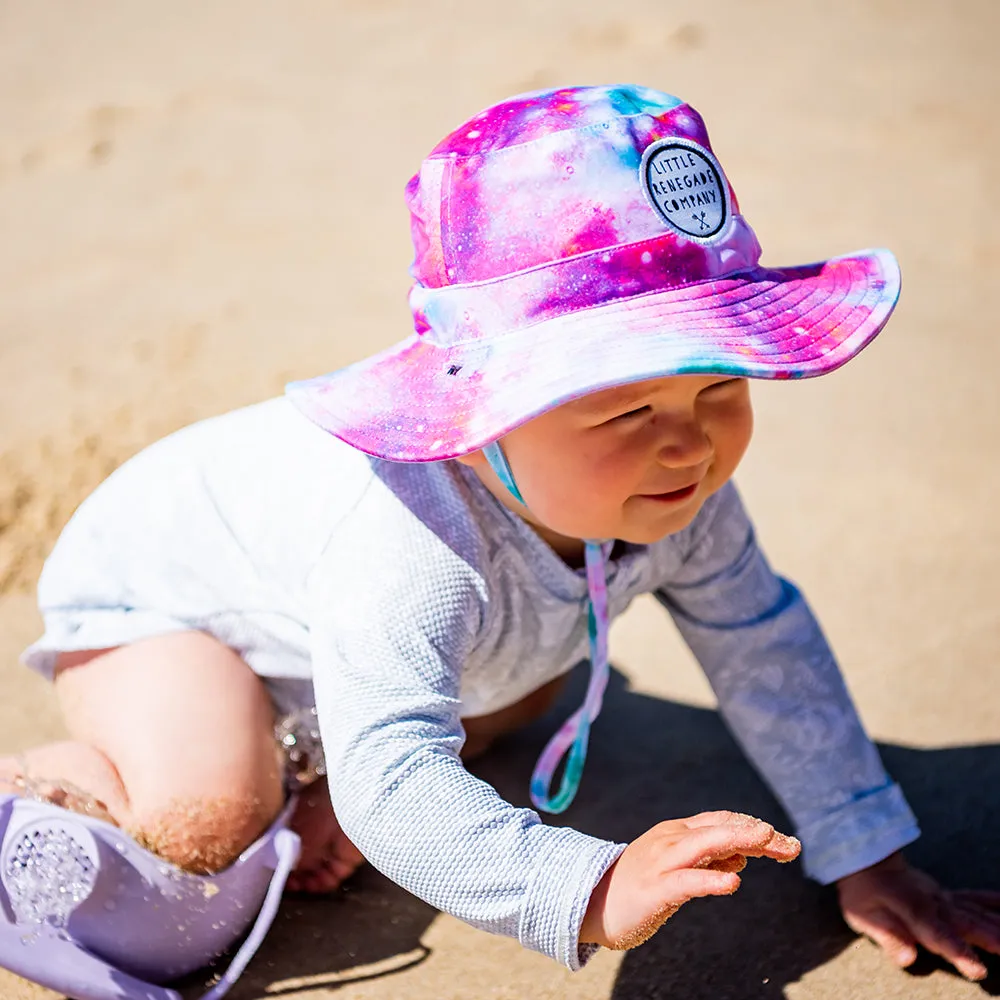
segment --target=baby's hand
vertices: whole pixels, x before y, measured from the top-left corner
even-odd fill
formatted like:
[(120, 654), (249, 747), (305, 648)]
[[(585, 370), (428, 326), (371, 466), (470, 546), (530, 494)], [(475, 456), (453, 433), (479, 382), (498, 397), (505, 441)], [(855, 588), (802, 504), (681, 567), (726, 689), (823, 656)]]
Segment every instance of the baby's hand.
[(987, 968), (976, 954), (972, 946), (1000, 955), (1000, 893), (986, 890), (947, 891), (927, 874), (912, 867), (897, 853), (873, 866), (841, 879), (838, 884), (840, 903), (845, 920), (852, 929), (871, 938), (899, 966), (906, 967), (916, 960), (918, 944), (949, 961), (969, 980), (980, 980), (986, 976)]
[(617, 950), (632, 949), (645, 941), (686, 902), (695, 897), (733, 894), (741, 883), (738, 874), (745, 866), (747, 857), (768, 857), (783, 863), (795, 859), (801, 850), (798, 840), (776, 832), (771, 825), (747, 815), (723, 811), (703, 813), (693, 817), (660, 823), (631, 843), (595, 887), (581, 926), (580, 943), (593, 943)]

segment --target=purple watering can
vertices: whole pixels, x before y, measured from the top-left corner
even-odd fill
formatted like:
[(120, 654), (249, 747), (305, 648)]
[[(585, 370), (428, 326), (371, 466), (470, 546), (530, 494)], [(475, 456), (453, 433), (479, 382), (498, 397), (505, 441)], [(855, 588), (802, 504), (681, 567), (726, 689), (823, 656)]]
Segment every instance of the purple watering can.
[(208, 964), (251, 928), (219, 982), (204, 995), (203, 1000), (219, 1000), (237, 980), (271, 927), (286, 880), (298, 859), (299, 836), (286, 827), (296, 800), (290, 801), (269, 829), (228, 868), (209, 877), (189, 874), (149, 852), (114, 825), (40, 801), (12, 796), (0, 796), (0, 967), (79, 1000), (182, 1000), (176, 991), (155, 984), (170, 981)]

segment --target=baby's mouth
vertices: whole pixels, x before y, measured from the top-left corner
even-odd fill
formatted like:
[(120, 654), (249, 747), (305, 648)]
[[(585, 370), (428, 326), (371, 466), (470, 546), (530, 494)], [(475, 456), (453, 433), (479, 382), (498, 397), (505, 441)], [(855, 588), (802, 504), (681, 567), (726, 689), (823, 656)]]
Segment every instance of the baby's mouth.
[(639, 494), (642, 498), (665, 503), (676, 503), (687, 499), (693, 495), (700, 484), (696, 482), (685, 487), (668, 492), (653, 494)]

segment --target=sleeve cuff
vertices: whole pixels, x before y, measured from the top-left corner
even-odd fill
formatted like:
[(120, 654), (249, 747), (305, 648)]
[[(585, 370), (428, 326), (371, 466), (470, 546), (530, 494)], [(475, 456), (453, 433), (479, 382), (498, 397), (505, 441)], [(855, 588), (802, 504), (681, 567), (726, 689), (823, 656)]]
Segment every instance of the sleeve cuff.
[(891, 783), (804, 823), (797, 832), (803, 843), (804, 870), (807, 876), (825, 885), (877, 863), (918, 838), (920, 834), (919, 826), (898, 785)]
[(599, 949), (596, 945), (581, 945), (579, 939), (580, 929), (593, 889), (627, 845), (597, 839), (564, 827), (561, 838), (549, 848), (530, 888), (522, 916), (519, 938), (522, 945), (550, 956), (572, 971), (579, 971)]

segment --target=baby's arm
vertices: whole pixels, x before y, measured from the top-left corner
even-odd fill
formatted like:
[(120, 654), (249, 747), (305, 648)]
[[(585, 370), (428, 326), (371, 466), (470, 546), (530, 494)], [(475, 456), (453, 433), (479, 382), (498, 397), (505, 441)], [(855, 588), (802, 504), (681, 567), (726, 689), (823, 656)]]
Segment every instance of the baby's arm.
[(685, 564), (675, 578), (657, 592), (700, 663), (718, 697), (720, 711), (740, 745), (787, 810), (802, 841), (805, 872), (825, 885), (880, 861), (920, 836), (918, 826), (898, 786), (887, 776), (877, 752), (863, 728), (832, 653), (804, 598), (792, 584), (774, 575), (759, 548), (735, 488), (730, 483), (715, 495), (692, 527)]
[[(579, 949), (578, 932), (593, 889), (623, 848), (569, 828), (545, 826), (533, 810), (510, 806), (491, 786), (467, 773), (459, 757), (464, 736), (459, 715), (460, 669), (476, 637), (484, 606), (481, 582), (462, 560), (444, 550), (437, 538), (408, 535), (401, 544), (360, 531), (339, 540), (336, 563), (329, 559), (312, 584), (312, 633), (314, 682), (333, 806), (345, 833), (373, 866), (415, 895), (481, 929), (507, 935), (575, 970), (593, 949)], [(356, 586), (338, 576), (364, 559), (384, 568), (379, 579)]]
[(1000, 894), (946, 891), (927, 875), (909, 866), (897, 851), (920, 835), (916, 822), (899, 789), (886, 775), (875, 749), (863, 729), (832, 654), (813, 615), (795, 587), (774, 575), (757, 547), (751, 527), (733, 486), (724, 488), (693, 526), (685, 566), (675, 580), (658, 593), (703, 667), (718, 696), (721, 711), (739, 743), (791, 815), (802, 840), (806, 872), (822, 883), (837, 882), (842, 911), (850, 927), (871, 937), (901, 966), (914, 961), (918, 942), (951, 962), (968, 978), (981, 979), (987, 972), (970, 945), (1000, 954)]
[(359, 532), (339, 542), (336, 561), (322, 568), (313, 583), (314, 682), (334, 808), (346, 834), (376, 868), (418, 896), (479, 928), (511, 936), (575, 970), (597, 946), (630, 947), (646, 937), (686, 900), (698, 895), (733, 893), (740, 880), (736, 874), (748, 854), (789, 860), (799, 849), (766, 824), (733, 814), (704, 816), (660, 825), (626, 848), (564, 827), (545, 826), (533, 810), (512, 807), (490, 786), (468, 774), (459, 758), (463, 735), (459, 714), (459, 670), (475, 639), (485, 607), (480, 583), (459, 558), (442, 551), (433, 537), (407, 539), (388, 563), (376, 552), (376, 563), (386, 567), (377, 586), (352, 586), (341, 574), (383, 542)]

